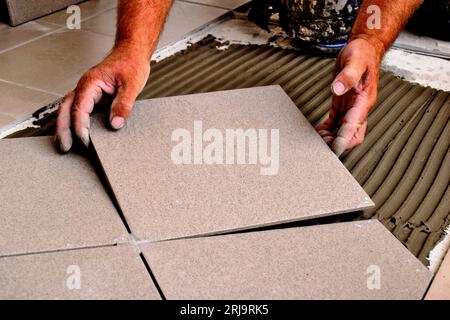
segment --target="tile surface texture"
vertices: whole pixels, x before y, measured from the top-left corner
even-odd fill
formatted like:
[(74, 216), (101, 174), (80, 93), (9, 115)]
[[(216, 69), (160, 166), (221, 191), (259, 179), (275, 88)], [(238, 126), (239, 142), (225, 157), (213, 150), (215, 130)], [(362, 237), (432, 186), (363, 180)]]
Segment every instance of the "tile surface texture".
[(0, 258), (0, 299), (157, 299), (161, 299), (141, 259), (132, 247), (123, 244), (124, 246), (84, 249), (4, 258)]
[(31, 1), (27, 0), (6, 0), (7, 5), (10, 19), (12, 25), (14, 26), (34, 19), (42, 16), (59, 10), (70, 5), (82, 2), (82, 0), (35, 0)]
[(66, 30), (54, 33), (26, 44), (15, 49), (0, 54), (0, 79), (3, 79), (28, 86), (44, 90), (48, 92), (63, 95), (74, 88), (80, 77), (84, 72), (94, 65), (101, 61), (112, 47), (114, 40), (112, 37), (75, 30)]
[[(270, 86), (249, 89), (165, 98), (138, 102), (134, 109), (126, 127), (114, 133), (104, 127), (101, 114), (93, 119), (91, 134), (92, 140), (106, 174), (133, 233), (140, 239), (157, 240), (214, 233), (301, 220), (359, 210), (374, 205), (363, 190), (335, 156), (279, 86)], [(267, 141), (267, 155), (273, 155), (272, 168), (276, 168), (276, 143), (272, 144), (270, 140), (276, 136), (270, 130), (279, 130), (279, 170), (272, 175), (261, 175), (261, 169), (269, 167), (269, 161), (264, 165), (258, 155), (257, 164), (175, 164), (172, 159), (173, 147), (179, 144), (176, 131), (186, 129), (192, 136), (192, 143), (196, 144), (194, 134), (201, 137), (201, 133), (194, 133), (194, 121), (202, 121), (203, 131), (216, 128), (226, 141), (226, 130), (243, 129), (248, 130), (267, 129), (265, 141), (263, 132), (257, 131), (263, 137), (258, 141), (261, 154)], [(227, 153), (221, 141), (215, 139), (226, 157)], [(245, 151), (245, 157), (248, 163), (250, 153), (248, 146)], [(204, 149), (209, 144), (205, 140)], [(191, 153), (191, 161), (196, 157)], [(234, 141), (228, 139), (231, 146)], [(203, 147), (199, 146), (195, 154)]]
[(434, 278), (425, 298), (427, 300), (450, 300), (450, 251), (448, 251), (437, 273)]
[(0, 140), (0, 204), (0, 256), (74, 248), (112, 244), (127, 240), (128, 234), (112, 202), (92, 167), (84, 157), (72, 153), (62, 156), (58, 154), (52, 142), (53, 137), (40, 137)]
[[(142, 250), (162, 291), (167, 299), (388, 299), (421, 299), (424, 294), (431, 279), (431, 273), (377, 220), (332, 224), (201, 238), (176, 240), (143, 245)], [(379, 272), (380, 282), (374, 278)]]

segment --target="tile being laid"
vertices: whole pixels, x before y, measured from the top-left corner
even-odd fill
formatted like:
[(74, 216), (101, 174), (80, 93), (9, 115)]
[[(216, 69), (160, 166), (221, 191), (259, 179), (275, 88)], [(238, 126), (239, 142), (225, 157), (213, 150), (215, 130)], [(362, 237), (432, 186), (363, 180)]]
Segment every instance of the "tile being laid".
[(157, 300), (161, 298), (142, 260), (133, 247), (127, 245), (85, 249), (0, 258), (0, 299), (118, 299), (148, 299)]
[(84, 157), (75, 154), (59, 155), (53, 145), (51, 136), (0, 140), (0, 212), (0, 256), (5, 256), (56, 250), (116, 244), (127, 240), (128, 233), (110, 198), (91, 165)]
[(247, 233), (158, 242), (144, 245), (141, 248), (157, 282), (167, 299), (347, 299), (422, 299), (431, 278), (431, 272), (407, 250), (378, 220), (362, 221), (330, 224)]
[(160, 240), (226, 232), (327, 216), (364, 209), (373, 205), (368, 196), (336, 157), (282, 89), (278, 86), (255, 88), (164, 98), (137, 102), (126, 127), (117, 132), (112, 132), (104, 127), (101, 113), (92, 121), (91, 139), (117, 199), (134, 235), (139, 239)]
[(429, 289), (425, 298), (427, 300), (450, 300), (450, 250), (446, 255), (437, 272)]

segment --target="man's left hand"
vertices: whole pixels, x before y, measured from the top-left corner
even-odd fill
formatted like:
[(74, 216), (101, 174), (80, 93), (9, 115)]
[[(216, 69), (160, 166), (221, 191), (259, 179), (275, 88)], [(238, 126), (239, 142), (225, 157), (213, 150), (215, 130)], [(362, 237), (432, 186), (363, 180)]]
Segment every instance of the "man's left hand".
[(356, 38), (348, 43), (342, 50), (338, 56), (334, 70), (334, 80), (332, 86), (333, 96), (331, 109), (327, 120), (317, 127), (318, 132), (331, 147), (338, 157), (346, 150), (350, 149), (363, 142), (367, 128), (367, 119), (369, 112), (374, 105), (377, 97), (378, 83), (382, 53), (366, 39)]

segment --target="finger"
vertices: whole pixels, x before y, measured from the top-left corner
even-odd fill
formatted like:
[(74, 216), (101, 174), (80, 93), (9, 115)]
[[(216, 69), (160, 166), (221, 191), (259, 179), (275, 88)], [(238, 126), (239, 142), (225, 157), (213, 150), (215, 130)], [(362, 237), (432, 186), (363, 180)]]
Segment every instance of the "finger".
[(346, 114), (334, 140), (332, 144), (332, 149), (338, 157), (346, 150), (350, 149), (359, 144), (363, 142), (365, 133), (367, 129), (367, 123), (366, 119), (367, 113), (364, 108), (353, 106), (355, 107), (350, 108)]
[(77, 86), (72, 111), (72, 123), (74, 130), (75, 134), (86, 147), (90, 146), (89, 145), (89, 140), (90, 116), (96, 103), (100, 102), (103, 92), (101, 82), (97, 80), (98, 81), (88, 81), (81, 83)]
[(122, 128), (125, 124), (128, 117), (132, 109), (138, 94), (138, 90), (132, 88), (120, 87), (118, 92), (112, 104), (110, 114), (110, 124), (113, 129), (118, 130)]
[(333, 96), (332, 101), (332, 105), (330, 110), (328, 114), (328, 118), (321, 124), (316, 128), (319, 132), (324, 130), (332, 134), (336, 132), (341, 122), (344, 115), (343, 107), (342, 106), (346, 100), (345, 97), (341, 97)]
[(366, 65), (359, 59), (353, 59), (346, 64), (335, 78), (332, 84), (332, 89), (333, 93), (337, 96), (341, 96), (343, 95), (356, 86), (363, 76), (366, 70)]
[(63, 101), (59, 106), (58, 111), (56, 123), (55, 138), (58, 148), (61, 152), (65, 153), (69, 151), (71, 147), (73, 142), (72, 138), (71, 125), (71, 116), (70, 111), (72, 107), (73, 102), (75, 93), (72, 91), (67, 94)]

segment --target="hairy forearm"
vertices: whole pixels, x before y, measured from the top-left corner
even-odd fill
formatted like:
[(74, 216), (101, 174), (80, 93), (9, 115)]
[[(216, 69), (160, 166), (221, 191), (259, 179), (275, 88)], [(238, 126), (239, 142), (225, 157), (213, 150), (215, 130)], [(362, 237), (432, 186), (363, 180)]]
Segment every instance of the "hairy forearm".
[[(357, 38), (361, 38), (365, 39), (375, 46), (380, 56), (380, 58), (395, 40), (409, 19), (417, 8), (422, 4), (423, 0), (363, 0), (351, 34), (350, 40)], [(374, 16), (380, 13), (379, 20), (379, 25), (375, 24), (377, 17)]]
[(165, 21), (173, 1), (174, 0), (120, 0), (118, 11), (118, 19), (115, 46), (115, 49), (127, 48), (125, 50), (133, 50), (143, 55), (150, 60), (157, 43)]

